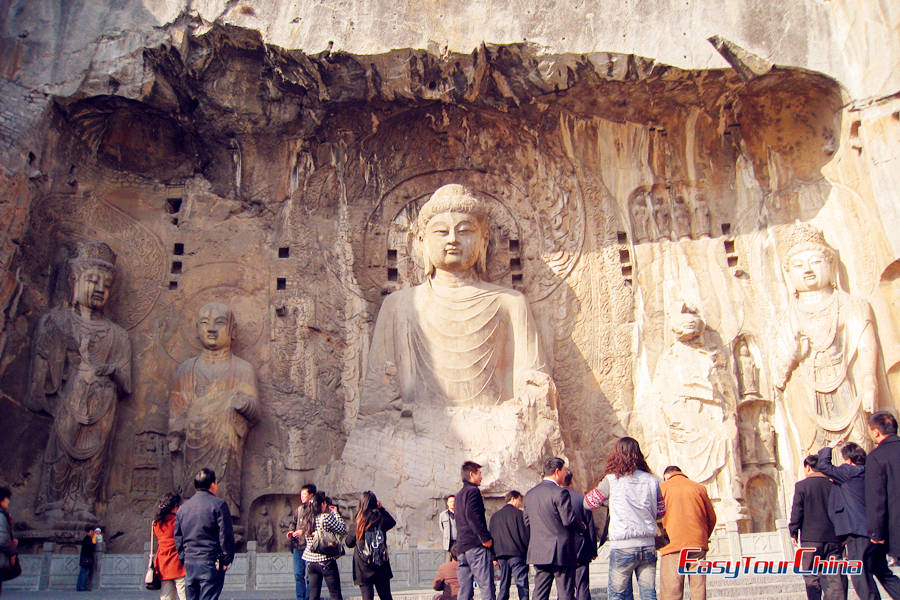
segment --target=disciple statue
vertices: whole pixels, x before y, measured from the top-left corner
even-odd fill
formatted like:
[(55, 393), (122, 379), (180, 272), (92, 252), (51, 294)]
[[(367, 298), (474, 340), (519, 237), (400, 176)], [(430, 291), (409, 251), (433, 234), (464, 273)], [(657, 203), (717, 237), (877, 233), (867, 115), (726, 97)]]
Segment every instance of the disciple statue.
[(675, 237), (679, 240), (686, 240), (691, 239), (691, 215), (690, 210), (686, 204), (684, 196), (680, 194), (675, 194), (673, 202), (673, 214), (674, 218), (673, 231)]
[(650, 240), (650, 210), (646, 203), (646, 193), (641, 193), (636, 196), (632, 209), (633, 219), (633, 237), (636, 242), (645, 242)]
[(655, 192), (652, 197), (652, 206), (654, 222), (655, 222), (659, 239), (670, 239), (672, 234), (671, 229), (671, 216), (668, 198), (666, 194), (662, 192)]
[(878, 372), (878, 348), (873, 313), (868, 302), (836, 288), (837, 255), (820, 231), (807, 224), (798, 224), (788, 228), (778, 241), (783, 270), (792, 292), (787, 318), (783, 320), (781, 351), (775, 366), (776, 387), (784, 392), (785, 401), (798, 431), (803, 455), (839, 439), (845, 439), (869, 448), (866, 423), (867, 415), (877, 409)]
[(694, 203), (694, 209), (693, 213), (692, 226), (694, 237), (698, 238), (710, 236), (711, 221), (710, 210), (706, 200), (701, 196), (696, 196)]
[(116, 255), (105, 243), (90, 241), (79, 244), (75, 257), (68, 264), (67, 283), (72, 292), (70, 305), (54, 308), (40, 320), (34, 335), (30, 391), (29, 395), (31, 407), (48, 413), (54, 418), (44, 456), (41, 482), (36, 504), (36, 514), (44, 514), (50, 520), (61, 519), (96, 522), (95, 507), (109, 463), (107, 459), (119, 399), (131, 393), (132, 385), (132, 355), (129, 337), (124, 329), (103, 316), (103, 310), (109, 299), (115, 276)]
[(741, 397), (744, 398), (750, 396), (759, 396), (759, 370), (751, 354), (748, 342), (742, 337), (738, 345), (737, 361)]
[(194, 477), (201, 468), (208, 467), (215, 471), (218, 484), (217, 495), (228, 503), (232, 516), (236, 518), (240, 515), (242, 459), (247, 432), (258, 419), (259, 406), (256, 375), (252, 366), (246, 361), (232, 354), (231, 347), (237, 333), (234, 315), (225, 304), (213, 302), (202, 307), (198, 313), (197, 330), (203, 349), (202, 353), (181, 363), (177, 369), (171, 387), (169, 402), (169, 445), (175, 467), (176, 484), (180, 481), (182, 493), (192, 493)]
[(424, 283), (392, 293), (384, 300), (375, 325), (357, 419), (342, 456), (343, 470), (337, 489), (374, 489), (385, 502), (414, 509), (405, 518), (412, 533), (429, 531), (434, 488), (457, 485), (459, 465), (465, 460), (481, 460), (485, 466), (483, 488), (488, 491), (528, 486), (542, 457), (562, 451), (556, 407), (556, 391), (542, 352), (538, 332), (525, 297), (519, 292), (484, 281), (490, 228), (486, 202), (464, 186), (453, 184), (440, 187), (420, 209), (416, 223), (425, 266)]
[(652, 414), (645, 419), (645, 438), (649, 439), (651, 466), (660, 470), (670, 464), (679, 465), (690, 478), (707, 486), (711, 498), (724, 501), (720, 515), (730, 514), (732, 518), (737, 518), (738, 504), (741, 495), (739, 481), (738, 429), (735, 418), (736, 400), (731, 376), (719, 349), (706, 345), (703, 336), (705, 324), (695, 309), (682, 304), (681, 309), (670, 316), (675, 341), (660, 359), (654, 376)]

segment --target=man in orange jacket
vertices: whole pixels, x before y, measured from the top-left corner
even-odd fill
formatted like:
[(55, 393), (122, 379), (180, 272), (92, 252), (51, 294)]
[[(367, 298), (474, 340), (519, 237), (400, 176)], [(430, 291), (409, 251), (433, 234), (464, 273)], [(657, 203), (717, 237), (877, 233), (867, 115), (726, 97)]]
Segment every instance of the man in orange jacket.
[[(708, 541), (716, 523), (716, 515), (705, 488), (701, 485), (692, 481), (676, 466), (669, 466), (664, 471), (664, 481), (660, 487), (667, 509), (662, 521), (670, 540), (669, 544), (660, 549), (660, 600), (682, 599), (685, 576), (678, 573), (679, 554), (683, 548), (701, 548), (700, 552), (692, 553), (691, 559), (704, 558), (708, 549)], [(706, 575), (689, 574), (690, 600), (706, 600)]]

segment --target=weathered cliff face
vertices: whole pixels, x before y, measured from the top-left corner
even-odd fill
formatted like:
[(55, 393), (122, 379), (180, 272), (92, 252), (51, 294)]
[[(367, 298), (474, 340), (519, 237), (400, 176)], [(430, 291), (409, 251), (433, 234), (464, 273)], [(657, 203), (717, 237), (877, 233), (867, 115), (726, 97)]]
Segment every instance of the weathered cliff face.
[[(772, 363), (789, 298), (775, 245), (777, 227), (799, 220), (813, 222), (840, 253), (840, 287), (874, 305), (885, 373), (880, 403), (890, 406), (898, 385), (897, 252), (896, 170), (897, 100), (878, 100), (896, 90), (896, 42), (876, 59), (839, 12), (847, 3), (800, 4), (778, 18), (785, 37), (766, 26), (775, 21), (742, 2), (725, 37), (763, 55), (763, 60), (726, 41), (721, 51), (736, 67), (729, 69), (705, 38), (712, 7), (617, 9), (587, 18), (586, 8), (560, 10), (553, 16), (510, 9), (509, 18), (486, 5), (423, 14), (414, 6), (301, 8), (273, 3), (191, 3), (191, 7), (149, 3), (51, 8), (40, 3), (13, 3), (5, 10), (2, 97), (3, 212), (1, 301), (6, 308), (2, 338), (3, 472), (15, 489), (13, 507), (37, 538), (48, 531), (32, 513), (51, 417), (27, 410), (31, 333), (39, 316), (65, 299), (59, 274), (65, 248), (84, 238), (104, 240), (119, 256), (117, 286), (106, 314), (130, 333), (135, 366), (134, 393), (121, 403), (100, 513), (116, 551), (139, 549), (144, 534), (131, 527), (135, 515), (149, 516), (157, 495), (173, 486), (166, 439), (169, 384), (176, 365), (199, 350), (193, 321), (199, 307), (214, 299), (231, 305), (239, 324), (235, 353), (253, 364), (259, 378), (262, 419), (246, 438), (241, 522), (247, 540), (281, 522), (298, 487), (340, 456), (354, 423), (372, 326), (384, 294), (422, 281), (408, 215), (441, 184), (463, 182), (491, 198), (494, 223), (487, 276), (492, 282), (523, 291), (532, 308), (559, 392), (561, 433), (581, 487), (596, 482), (611, 441), (628, 433), (651, 447), (653, 378), (673, 342), (668, 316), (684, 302), (700, 310), (724, 420), (712, 435), (731, 445), (730, 465), (708, 485), (722, 504), (733, 499), (728, 519), (746, 518), (747, 527), (764, 527), (784, 512), (782, 491), (793, 479), (802, 447), (787, 406), (773, 388)], [(427, 461), (406, 467), (433, 489), (434, 514), (458, 484)], [(747, 395), (739, 358), (745, 345), (758, 374), (757, 393)], [(420, 523), (404, 529), (421, 544), (433, 543), (438, 532)], [(640, 25), (656, 13), (672, 35)], [(423, 507), (397, 506), (403, 532), (405, 512)]]

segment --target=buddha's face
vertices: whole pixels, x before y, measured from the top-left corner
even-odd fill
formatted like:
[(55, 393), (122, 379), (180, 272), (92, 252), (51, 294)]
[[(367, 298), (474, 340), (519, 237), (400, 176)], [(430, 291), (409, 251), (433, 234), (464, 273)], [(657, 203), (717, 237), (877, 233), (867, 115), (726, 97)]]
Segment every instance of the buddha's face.
[(705, 327), (703, 320), (696, 314), (688, 312), (684, 312), (675, 314), (672, 329), (678, 339), (682, 341), (690, 340), (698, 337), (703, 331)]
[(424, 250), (432, 265), (437, 269), (454, 272), (463, 272), (474, 267), (487, 246), (486, 234), (476, 217), (467, 213), (447, 212), (436, 215), (429, 220), (423, 236)]
[(222, 307), (214, 305), (210, 305), (202, 308), (199, 315), (198, 322), (198, 335), (204, 347), (209, 350), (218, 350), (230, 347), (232, 343), (231, 319), (227, 310)]
[(786, 267), (787, 274), (793, 288), (798, 292), (805, 292), (821, 290), (831, 287), (833, 280), (833, 271), (831, 263), (825, 251), (816, 249), (811, 249), (798, 252), (790, 258)]
[(74, 299), (77, 304), (99, 310), (103, 308), (109, 299), (114, 278), (114, 273), (108, 269), (98, 266), (90, 266), (83, 269), (76, 280)]

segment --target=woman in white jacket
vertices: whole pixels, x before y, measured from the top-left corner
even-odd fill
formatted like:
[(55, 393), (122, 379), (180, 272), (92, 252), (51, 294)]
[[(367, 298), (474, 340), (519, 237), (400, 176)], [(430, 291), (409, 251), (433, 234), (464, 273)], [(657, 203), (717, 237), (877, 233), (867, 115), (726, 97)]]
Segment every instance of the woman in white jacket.
[(633, 600), (632, 573), (637, 576), (640, 600), (656, 600), (655, 582), (656, 562), (655, 536), (657, 529), (656, 523), (665, 513), (665, 506), (658, 479), (651, 474), (637, 440), (625, 436), (617, 441), (607, 459), (604, 475), (597, 487), (585, 496), (584, 507), (594, 509), (604, 504), (609, 505), (609, 518), (608, 543), (610, 551), (608, 594), (609, 600)]

